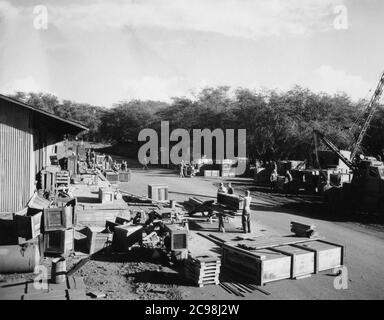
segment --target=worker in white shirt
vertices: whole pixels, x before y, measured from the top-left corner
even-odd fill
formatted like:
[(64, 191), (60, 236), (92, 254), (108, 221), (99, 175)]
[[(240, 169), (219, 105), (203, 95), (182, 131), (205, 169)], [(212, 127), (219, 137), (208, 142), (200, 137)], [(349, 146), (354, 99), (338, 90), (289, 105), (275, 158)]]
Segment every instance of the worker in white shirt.
[(250, 207), (252, 199), (250, 195), (250, 191), (246, 191), (245, 193), (243, 210), (242, 215), (242, 220), (243, 232), (246, 233), (251, 233), (250, 219), (250, 215), (251, 211)]

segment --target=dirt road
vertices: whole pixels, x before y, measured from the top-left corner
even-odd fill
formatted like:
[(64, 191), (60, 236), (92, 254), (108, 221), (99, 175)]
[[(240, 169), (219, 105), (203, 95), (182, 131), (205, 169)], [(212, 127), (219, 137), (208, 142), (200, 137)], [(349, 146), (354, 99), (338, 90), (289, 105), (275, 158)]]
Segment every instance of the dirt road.
[[(336, 290), (333, 284), (335, 277), (331, 273), (319, 274), (306, 279), (296, 280), (286, 280), (268, 284), (265, 288), (272, 294), (268, 296), (258, 292), (246, 298), (251, 299), (384, 299), (384, 233), (352, 222), (335, 222), (320, 218), (304, 217), (301, 212), (286, 209), (278, 205), (274, 205), (264, 199), (260, 199), (253, 197), (252, 225), (256, 226), (261, 224), (284, 235), (290, 233), (289, 226), (291, 221), (296, 221), (315, 224), (320, 234), (330, 241), (346, 245), (346, 263), (349, 280), (347, 290)], [(147, 195), (147, 185), (151, 183), (159, 183), (168, 185), (171, 199), (182, 201), (191, 196), (210, 197), (216, 197), (217, 185), (222, 180), (201, 177), (189, 178), (179, 178), (176, 173), (168, 170), (153, 169), (148, 171), (134, 170), (132, 176), (132, 182), (120, 185), (121, 189), (138, 194)], [(190, 299), (235, 299), (235, 295), (230, 295), (218, 286), (211, 286), (202, 288), (187, 287), (183, 289), (183, 298)]]

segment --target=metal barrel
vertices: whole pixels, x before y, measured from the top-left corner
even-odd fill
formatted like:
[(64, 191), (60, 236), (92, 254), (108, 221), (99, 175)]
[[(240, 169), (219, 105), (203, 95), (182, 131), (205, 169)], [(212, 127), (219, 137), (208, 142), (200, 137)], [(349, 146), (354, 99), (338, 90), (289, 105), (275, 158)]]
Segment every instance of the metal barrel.
[(4, 246), (0, 246), (0, 273), (22, 273), (33, 272), (36, 265), (38, 265), (40, 258), (39, 247), (35, 244), (30, 244), (26, 245), (18, 245)]

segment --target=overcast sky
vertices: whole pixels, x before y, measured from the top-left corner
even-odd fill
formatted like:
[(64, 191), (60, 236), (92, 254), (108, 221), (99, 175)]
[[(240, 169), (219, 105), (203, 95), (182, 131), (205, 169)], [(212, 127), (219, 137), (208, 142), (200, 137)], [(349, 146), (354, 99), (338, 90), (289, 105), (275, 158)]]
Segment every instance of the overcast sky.
[[(110, 106), (118, 101), (134, 98), (169, 101), (172, 96), (187, 95), (206, 86), (227, 85), (235, 87), (288, 89), (295, 84), (330, 93), (343, 90), (355, 99), (369, 97), (384, 68), (384, 43), (382, 33), (384, 29), (384, 1), (380, 0), (187, 0), (76, 0), (0, 0), (0, 93), (11, 93), (16, 90), (51, 92), (62, 98), (99, 105)], [(48, 28), (38, 30), (34, 25), (39, 12), (34, 14), (35, 5), (45, 5), (48, 10)], [(348, 22), (347, 29), (335, 28), (335, 22), (346, 22), (341, 13), (340, 4), (347, 8)]]

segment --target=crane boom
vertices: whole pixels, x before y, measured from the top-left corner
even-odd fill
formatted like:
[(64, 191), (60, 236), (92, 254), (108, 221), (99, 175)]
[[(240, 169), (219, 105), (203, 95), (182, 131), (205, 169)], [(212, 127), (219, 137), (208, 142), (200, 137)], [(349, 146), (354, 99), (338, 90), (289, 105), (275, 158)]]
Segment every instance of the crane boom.
[(373, 96), (370, 101), (366, 110), (366, 113), (368, 113), (367, 119), (365, 121), (361, 130), (351, 154), (351, 159), (354, 159), (355, 156), (358, 151), (363, 140), (370, 125), (375, 112), (377, 109), (379, 100), (380, 100), (382, 93), (384, 85), (384, 71), (376, 89)]
[(329, 148), (337, 155), (339, 159), (345, 163), (350, 169), (353, 169), (354, 167), (353, 163), (341, 153), (339, 149), (321, 132), (315, 129), (314, 131)]

